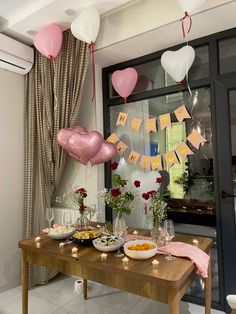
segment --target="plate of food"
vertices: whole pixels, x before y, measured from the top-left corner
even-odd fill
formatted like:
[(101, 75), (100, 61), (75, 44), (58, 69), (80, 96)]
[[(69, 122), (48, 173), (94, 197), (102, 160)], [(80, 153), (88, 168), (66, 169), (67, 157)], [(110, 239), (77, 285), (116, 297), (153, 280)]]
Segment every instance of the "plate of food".
[(73, 227), (60, 225), (58, 226), (54, 226), (54, 227), (49, 229), (48, 236), (56, 240), (62, 240), (67, 238), (71, 236), (75, 233), (76, 229)]
[(101, 234), (97, 229), (93, 229), (95, 230), (81, 231), (77, 232), (73, 234), (74, 242), (80, 245), (88, 246), (92, 246), (93, 245), (92, 241), (97, 238), (101, 236)]
[(93, 244), (96, 249), (103, 252), (112, 252), (117, 250), (123, 245), (124, 241), (123, 239), (113, 235), (105, 235), (107, 236), (103, 236), (94, 240), (93, 239)]
[(155, 242), (148, 240), (132, 240), (134, 241), (130, 241), (124, 244), (124, 251), (126, 255), (133, 259), (142, 260), (148, 259), (153, 257), (153, 256), (157, 254), (157, 245)]

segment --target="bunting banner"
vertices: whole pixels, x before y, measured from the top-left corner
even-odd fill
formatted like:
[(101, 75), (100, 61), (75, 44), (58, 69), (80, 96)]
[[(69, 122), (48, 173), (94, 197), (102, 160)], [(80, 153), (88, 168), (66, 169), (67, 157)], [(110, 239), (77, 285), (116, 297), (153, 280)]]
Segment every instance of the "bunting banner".
[(123, 154), (128, 147), (124, 142), (120, 141), (117, 145), (117, 151), (120, 155), (124, 155)]
[(134, 131), (138, 132), (140, 128), (142, 123), (142, 119), (138, 118), (133, 118), (131, 122), (131, 130)]
[(117, 119), (116, 126), (121, 125), (124, 127), (126, 123), (128, 116), (128, 114), (123, 112), (120, 112)]
[(174, 111), (176, 117), (178, 121), (178, 122), (182, 123), (184, 119), (191, 119), (191, 117), (187, 110), (185, 105), (183, 105), (181, 106), (175, 110)]
[(150, 170), (151, 166), (151, 158), (152, 157), (143, 155), (141, 156), (140, 165), (142, 169), (145, 169)]
[(200, 134), (196, 131), (194, 131), (196, 130), (192, 131), (190, 135), (187, 138), (187, 139), (196, 149), (200, 149), (199, 148), (202, 143), (204, 143), (208, 141)]
[(185, 142), (182, 142), (182, 143), (178, 145), (175, 149), (176, 152), (179, 158), (182, 158), (180, 159), (185, 160), (188, 155), (193, 155), (194, 153), (192, 151)]
[(155, 118), (151, 118), (153, 119), (147, 119), (146, 122), (146, 132), (148, 133), (153, 132), (157, 132), (157, 119)]
[(114, 144), (118, 142), (119, 141), (119, 137), (114, 133), (112, 133), (106, 140), (106, 141)]
[(172, 167), (175, 164), (179, 164), (178, 158), (177, 157), (175, 151), (171, 151), (164, 154), (164, 155), (166, 162), (168, 166), (168, 167)]
[(170, 128), (172, 126), (171, 122), (171, 118), (170, 113), (166, 113), (168, 114), (164, 114), (159, 116), (160, 122), (160, 127), (161, 131), (165, 129), (166, 128)]
[(128, 158), (128, 162), (132, 164), (136, 164), (139, 159), (141, 154), (137, 153), (139, 152), (132, 151), (129, 156)]
[(151, 169), (154, 170), (163, 170), (162, 163), (162, 159), (161, 155), (156, 155), (158, 156), (151, 157)]

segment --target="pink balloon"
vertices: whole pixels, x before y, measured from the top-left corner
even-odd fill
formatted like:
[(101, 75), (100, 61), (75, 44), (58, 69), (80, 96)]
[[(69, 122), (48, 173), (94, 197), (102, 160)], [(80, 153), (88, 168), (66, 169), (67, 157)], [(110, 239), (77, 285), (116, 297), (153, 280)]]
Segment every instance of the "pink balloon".
[(148, 87), (149, 81), (147, 77), (143, 75), (139, 75), (141, 76), (138, 76), (137, 82), (133, 91), (134, 92), (140, 92), (145, 91)]
[(60, 129), (57, 133), (56, 137), (57, 141), (61, 147), (62, 146), (67, 152), (70, 152), (70, 148), (69, 141), (70, 138), (74, 133), (83, 132), (87, 133), (87, 131), (84, 127), (80, 126), (76, 126), (72, 128), (66, 128)]
[(125, 103), (127, 98), (130, 95), (134, 88), (137, 82), (138, 76), (137, 71), (133, 68), (130, 67), (123, 70), (118, 70), (112, 73), (112, 77), (111, 78), (113, 87), (119, 95), (125, 99)]
[(50, 25), (40, 30), (35, 36), (33, 40), (34, 44), (38, 51), (48, 58), (54, 60), (60, 51), (62, 43), (62, 32), (59, 26), (55, 24), (50, 24)]
[(116, 155), (117, 151), (116, 146), (113, 144), (109, 142), (105, 141), (103, 141), (100, 148), (95, 157), (91, 158), (90, 163), (91, 161), (92, 166), (98, 164), (106, 162), (110, 160)]
[(96, 131), (92, 131), (88, 133), (81, 132), (75, 133), (69, 138), (70, 152), (77, 156), (78, 160), (83, 163), (86, 164), (92, 158), (97, 154), (103, 141), (103, 137), (102, 136), (99, 132)]

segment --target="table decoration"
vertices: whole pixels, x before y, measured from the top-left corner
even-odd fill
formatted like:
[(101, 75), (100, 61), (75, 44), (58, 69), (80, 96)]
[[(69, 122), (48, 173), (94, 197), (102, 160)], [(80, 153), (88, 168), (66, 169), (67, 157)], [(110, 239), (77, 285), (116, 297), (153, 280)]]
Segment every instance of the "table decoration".
[(123, 258), (122, 257), (122, 262), (124, 266), (128, 266), (129, 260), (126, 256)]
[[(116, 215), (113, 225), (113, 232), (116, 236), (121, 237), (125, 239), (127, 232), (127, 226), (124, 217), (125, 214), (129, 215), (132, 210), (132, 203), (134, 199), (134, 194), (131, 190), (135, 187), (137, 188), (140, 187), (140, 181), (135, 180), (133, 184), (129, 190), (125, 190), (125, 186), (127, 185), (128, 180), (123, 179), (118, 173), (113, 173), (112, 178), (112, 183), (113, 187), (110, 189), (104, 188), (99, 194), (106, 204), (111, 208)], [(114, 162), (110, 164), (110, 169), (113, 171), (117, 170), (118, 166), (118, 162)], [(118, 250), (116, 256), (121, 257), (124, 255)]]
[(152, 263), (153, 269), (157, 269), (159, 264), (159, 261), (155, 259), (152, 261)]
[(199, 242), (197, 239), (193, 239), (192, 241), (193, 245), (198, 246)]
[(138, 235), (138, 231), (134, 230), (133, 233), (134, 235)]
[(41, 241), (41, 237), (40, 236), (36, 236), (38, 237), (35, 237), (35, 242), (37, 243)]
[(105, 253), (103, 253), (99, 256), (101, 257), (101, 261), (106, 261), (107, 257), (107, 254)]

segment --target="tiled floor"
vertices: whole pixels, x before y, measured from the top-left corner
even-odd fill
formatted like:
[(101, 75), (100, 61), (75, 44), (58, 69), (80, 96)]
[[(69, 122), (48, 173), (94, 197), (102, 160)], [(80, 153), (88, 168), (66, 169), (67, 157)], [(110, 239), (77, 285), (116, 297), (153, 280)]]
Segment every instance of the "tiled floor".
[[(164, 314), (168, 313), (167, 306), (135, 295), (105, 286), (93, 282), (89, 282), (88, 287), (88, 300), (84, 302), (82, 293), (76, 294), (74, 292), (74, 286), (75, 278), (60, 275), (55, 279), (45, 286), (40, 286), (29, 291), (29, 314), (107, 314)], [(17, 287), (17, 288), (9, 290), (0, 294), (0, 314), (21, 314), (21, 287)], [(204, 313), (203, 307), (192, 304), (181, 302), (180, 314), (199, 314)], [(212, 314), (223, 314), (223, 312), (212, 310)]]

